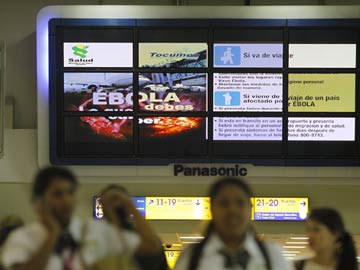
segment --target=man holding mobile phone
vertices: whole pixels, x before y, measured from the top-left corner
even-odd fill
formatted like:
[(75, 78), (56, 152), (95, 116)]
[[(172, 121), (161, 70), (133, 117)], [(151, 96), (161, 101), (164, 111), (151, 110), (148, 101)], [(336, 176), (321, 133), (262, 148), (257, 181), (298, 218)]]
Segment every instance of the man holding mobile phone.
[[(119, 185), (112, 184), (108, 186), (100, 192), (101, 203), (104, 216), (103, 220), (95, 222), (89, 227), (84, 247), (84, 257), (88, 262), (92, 262), (96, 269), (107, 270), (119, 270), (117, 269), (128, 270), (138, 269), (147, 270), (165, 270), (168, 268), (166, 259), (160, 239), (155, 232), (136, 208), (131, 199), (126, 189)], [(119, 238), (117, 242), (109, 240)], [(88, 260), (87, 256), (91, 257)]]
[[(98, 262), (107, 257), (119, 258), (126, 254), (133, 254), (138, 251), (145, 255), (160, 251), (162, 247), (154, 232), (139, 218), (137, 210), (130, 205), (127, 197), (116, 196), (109, 200), (105, 196), (106, 211), (110, 210), (114, 222), (118, 220), (115, 213), (119, 198), (122, 204), (130, 211), (138, 221), (136, 223), (140, 230), (131, 232), (117, 223), (105, 223), (94, 221), (84, 223), (73, 215), (76, 203), (75, 194), (78, 186), (78, 182), (72, 173), (67, 169), (58, 167), (48, 167), (39, 171), (34, 181), (32, 195), (34, 207), (38, 217), (37, 221), (22, 227), (10, 235), (3, 248), (2, 261), (6, 269), (17, 270), (78, 270), (93, 269), (110, 270), (106, 268), (94, 268)], [(128, 270), (128, 268), (121, 268), (121, 270)]]
[(82, 224), (80, 220), (73, 217), (73, 213), (75, 206), (75, 194), (78, 184), (77, 180), (72, 173), (63, 168), (53, 167), (49, 167), (40, 171), (35, 178), (32, 193), (32, 198), (34, 206), (38, 219), (36, 222), (25, 226), (11, 234), (3, 249), (2, 258), (3, 264), (7, 269), (24, 270), (72, 270), (83, 269), (79, 254), (81, 231)]

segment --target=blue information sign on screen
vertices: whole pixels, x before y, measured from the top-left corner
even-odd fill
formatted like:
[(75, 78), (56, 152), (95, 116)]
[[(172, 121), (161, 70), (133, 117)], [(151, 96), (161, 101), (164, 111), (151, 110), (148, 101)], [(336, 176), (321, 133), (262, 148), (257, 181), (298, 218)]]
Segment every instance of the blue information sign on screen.
[(214, 50), (214, 58), (215, 66), (238, 66), (240, 65), (241, 53), (241, 47), (238, 45), (232, 45), (226, 44), (224, 45), (215, 45)]
[(246, 43), (238, 44), (230, 44), (219, 43), (214, 45), (214, 67), (223, 67), (227, 68), (242, 67), (251, 67), (255, 68), (266, 67), (281, 68), (283, 65), (283, 44), (250, 44)]
[(284, 221), (303, 221), (304, 219), (305, 218), (301, 218), (299, 213), (265, 213), (257, 212), (259, 213), (254, 213), (254, 220), (261, 220), (265, 221), (265, 220)]
[(240, 104), (240, 92), (236, 91), (215, 91), (214, 94), (215, 106), (239, 106)]
[[(146, 215), (146, 197), (131, 197), (133, 203), (136, 208), (144, 218)], [(103, 210), (100, 196), (94, 196), (94, 212), (93, 214), (95, 219), (99, 219), (103, 218)]]

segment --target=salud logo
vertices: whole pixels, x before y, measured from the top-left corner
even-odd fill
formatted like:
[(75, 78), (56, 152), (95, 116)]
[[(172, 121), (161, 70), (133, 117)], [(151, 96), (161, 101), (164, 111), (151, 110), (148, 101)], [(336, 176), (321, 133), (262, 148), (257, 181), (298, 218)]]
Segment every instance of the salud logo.
[(78, 56), (83, 59), (84, 58), (87, 56), (85, 55), (89, 52), (85, 49), (89, 48), (89, 46), (85, 46), (81, 44), (80, 44), (76, 46), (74, 46), (72, 47), (73, 53), (76, 56)]
[(82, 44), (78, 44), (76, 45), (71, 47), (73, 56), (74, 55), (78, 57), (74, 57), (68, 58), (68, 64), (70, 65), (74, 65), (79, 66), (79, 65), (83, 66), (88, 65), (93, 65), (94, 63), (94, 59), (92, 58), (88, 58), (88, 51), (87, 49), (91, 46), (86, 46)]

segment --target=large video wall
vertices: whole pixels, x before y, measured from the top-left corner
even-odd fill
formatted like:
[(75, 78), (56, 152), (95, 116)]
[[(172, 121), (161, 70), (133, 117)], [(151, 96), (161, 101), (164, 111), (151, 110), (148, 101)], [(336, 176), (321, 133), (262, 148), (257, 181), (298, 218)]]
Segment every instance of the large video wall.
[(52, 162), (58, 164), (168, 164), (172, 162), (242, 162), (266, 165), (358, 165), (360, 156), (358, 91), (359, 69), (358, 53), (360, 21), (347, 20), (112, 20), (53, 19), (50, 23), (50, 153)]

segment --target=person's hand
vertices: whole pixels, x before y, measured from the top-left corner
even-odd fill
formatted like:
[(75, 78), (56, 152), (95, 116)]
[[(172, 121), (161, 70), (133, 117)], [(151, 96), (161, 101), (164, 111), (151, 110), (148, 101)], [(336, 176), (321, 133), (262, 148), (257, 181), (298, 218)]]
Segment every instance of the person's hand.
[(50, 207), (48, 206), (44, 200), (39, 200), (38, 202), (37, 200), (35, 207), (40, 221), (46, 229), (47, 230), (49, 239), (54, 241), (55, 243), (56, 241), (60, 235), (61, 231), (61, 227), (59, 223), (54, 215), (51, 211)]
[(107, 191), (102, 197), (102, 201), (103, 211), (106, 219), (107, 219), (112, 223), (117, 225), (121, 225), (121, 222), (117, 209), (122, 208), (125, 212), (127, 216), (128, 216), (133, 213), (133, 212), (135, 208), (132, 202), (130, 197), (124, 192), (116, 189), (114, 189)]

